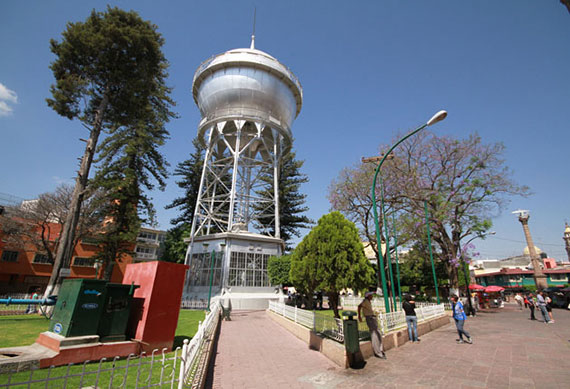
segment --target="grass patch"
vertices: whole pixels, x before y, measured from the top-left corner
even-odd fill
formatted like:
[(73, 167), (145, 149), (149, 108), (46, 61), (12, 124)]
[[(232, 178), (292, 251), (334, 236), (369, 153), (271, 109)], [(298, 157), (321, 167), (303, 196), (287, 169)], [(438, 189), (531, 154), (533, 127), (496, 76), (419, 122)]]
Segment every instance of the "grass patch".
[[(32, 314), (30, 315), (4, 316), (0, 316), (0, 333), (3, 335), (0, 339), (0, 348), (10, 347), (25, 346), (30, 345), (35, 342), (41, 332), (49, 330), (49, 320), (42, 316)], [(187, 338), (191, 339), (197, 331), (199, 322), (204, 320), (205, 316), (205, 312), (200, 310), (181, 310), (178, 321), (175, 337), (175, 342), (173, 348), (182, 346), (183, 339)]]
[(49, 319), (35, 314), (30, 314), (28, 315), (6, 316), (0, 316), (0, 333), (3, 335), (0, 338), (0, 348), (9, 347), (26, 346), (35, 342), (41, 332), (47, 331), (49, 327)]
[[(37, 370), (30, 377), (30, 372), (23, 372), (12, 375), (11, 382), (25, 382), (45, 379), (49, 375), (51, 385), (73, 387), (119, 387), (124, 380), (127, 384), (122, 387), (134, 387), (136, 382), (143, 385), (157, 384), (167, 380), (173, 374), (178, 374), (173, 361), (174, 351), (163, 355), (161, 353), (155, 354), (155, 358), (165, 358), (167, 362), (163, 364), (154, 364), (151, 368), (151, 358), (110, 361), (101, 363), (97, 362)], [(39, 316), (27, 315), (23, 316), (0, 316), (0, 333), (4, 334), (0, 341), (0, 347), (7, 347), (24, 346), (33, 343), (40, 333), (47, 330), (49, 326), (49, 320)], [(191, 339), (197, 331), (199, 322), (205, 319), (205, 311), (181, 310), (175, 335), (173, 348), (181, 347), (184, 339)], [(0, 385), (7, 383), (8, 375), (2, 374), (0, 378)], [(15, 386), (15, 388), (24, 388), (28, 385)]]

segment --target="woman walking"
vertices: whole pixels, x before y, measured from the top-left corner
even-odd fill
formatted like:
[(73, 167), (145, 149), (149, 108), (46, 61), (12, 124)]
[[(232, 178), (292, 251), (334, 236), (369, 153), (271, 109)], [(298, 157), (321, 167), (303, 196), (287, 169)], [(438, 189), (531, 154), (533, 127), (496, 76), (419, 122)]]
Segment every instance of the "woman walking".
[(464, 330), (464, 324), (466, 317), (464, 310), (463, 304), (459, 300), (458, 295), (453, 295), (452, 299), (454, 303), (453, 308), (453, 315), (456, 325), (457, 330), (459, 337), (456, 341), (459, 343), (464, 343), (463, 336), (464, 334), (466, 337), (466, 343), (472, 344), (473, 342), (471, 337), (468, 332)]

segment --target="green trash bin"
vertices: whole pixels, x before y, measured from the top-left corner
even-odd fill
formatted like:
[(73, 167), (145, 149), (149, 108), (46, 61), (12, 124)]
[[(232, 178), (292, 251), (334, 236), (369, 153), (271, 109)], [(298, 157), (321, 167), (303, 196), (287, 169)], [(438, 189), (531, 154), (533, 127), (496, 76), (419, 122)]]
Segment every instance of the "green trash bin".
[(348, 318), (343, 320), (343, 326), (344, 342), (349, 365), (352, 368), (362, 368), (365, 363), (360, 348), (358, 326), (358, 321), (353, 318), (358, 314), (353, 311), (344, 311), (342, 315)]
[(126, 339), (126, 333), (130, 312), (132, 296), (135, 288), (140, 286), (111, 283), (106, 284), (106, 297), (104, 306), (102, 312), (97, 333), (100, 337), (100, 341), (120, 341)]
[(49, 330), (57, 334), (67, 337), (91, 335), (96, 335), (102, 310), (104, 305), (107, 281), (88, 279), (65, 279), (61, 286), (51, 320)]

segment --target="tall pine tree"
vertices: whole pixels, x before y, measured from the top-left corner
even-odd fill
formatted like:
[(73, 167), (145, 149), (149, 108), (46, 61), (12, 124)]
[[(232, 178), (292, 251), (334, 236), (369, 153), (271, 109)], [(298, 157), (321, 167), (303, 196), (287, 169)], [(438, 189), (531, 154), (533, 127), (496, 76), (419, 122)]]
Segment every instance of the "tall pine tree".
[(156, 111), (150, 107), (135, 125), (113, 129), (101, 145), (99, 153), (100, 167), (93, 183), (107, 191), (107, 221), (102, 238), (103, 251), (102, 256), (105, 266), (104, 279), (110, 279), (115, 260), (120, 260), (122, 255), (129, 252), (138, 233), (141, 223), (153, 224), (155, 220), (155, 211), (151, 201), (143, 190), (153, 190), (156, 182), (160, 190), (165, 190), (168, 164), (158, 149), (164, 144), (169, 135), (164, 125), (174, 115), (170, 110)]
[(184, 190), (184, 195), (173, 200), (173, 202), (165, 207), (166, 209), (179, 208), (180, 214), (171, 220), (171, 224), (175, 226), (167, 231), (165, 242), (165, 247), (162, 259), (174, 262), (183, 262), (185, 256), (187, 245), (183, 242), (184, 238), (189, 237), (196, 204), (199, 192), (200, 181), (204, 162), (205, 147), (196, 137), (193, 141), (194, 151), (187, 160), (180, 162), (175, 169), (173, 174), (181, 178), (176, 183), (178, 187)]
[[(310, 228), (315, 222), (303, 214), (308, 211), (308, 207), (304, 205), (306, 201), (306, 195), (300, 192), (301, 184), (308, 182), (308, 177), (300, 171), (305, 161), (295, 160), (296, 154), (292, 151), (282, 158), (278, 171), (279, 208), (280, 220), (280, 236), (285, 242), (287, 251), (291, 251), (291, 240), (295, 237), (300, 237), (299, 229), (306, 228)], [(260, 229), (264, 229), (274, 236), (275, 232), (274, 216), (259, 217), (259, 225), (255, 226)], [(264, 191), (259, 191), (258, 194), (267, 197), (274, 197), (274, 191), (273, 185), (268, 185)], [(273, 178), (271, 172), (268, 172), (263, 179), (268, 183), (273, 183)], [(274, 207), (271, 207), (269, 212), (265, 211), (265, 214), (274, 214)], [(257, 209), (261, 212), (261, 206)]]
[(149, 119), (155, 123), (166, 122), (171, 116), (170, 107), (174, 104), (169, 96), (170, 90), (165, 84), (168, 64), (161, 50), (164, 41), (154, 25), (144, 20), (134, 11), (129, 12), (110, 7), (104, 12), (92, 12), (85, 22), (69, 23), (63, 33), (61, 42), (51, 40), (50, 47), (56, 58), (51, 66), (56, 82), (51, 88), (52, 98), (47, 100), (48, 105), (59, 114), (69, 119), (77, 119), (90, 131), (77, 177), (69, 213), (64, 225), (51, 276), (45, 293), (49, 296), (61, 281), (59, 276), (61, 267), (69, 264), (72, 256), (74, 236), (76, 232), (82, 203), (87, 190), (89, 173), (101, 132), (105, 129), (133, 127)]

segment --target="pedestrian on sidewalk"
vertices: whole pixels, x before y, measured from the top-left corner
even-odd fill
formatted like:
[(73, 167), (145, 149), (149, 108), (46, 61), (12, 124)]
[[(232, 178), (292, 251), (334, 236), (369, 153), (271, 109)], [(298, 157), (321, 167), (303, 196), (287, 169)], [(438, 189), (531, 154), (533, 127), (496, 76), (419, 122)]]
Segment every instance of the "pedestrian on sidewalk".
[(458, 295), (452, 295), (453, 307), (453, 315), (459, 337), (456, 341), (459, 343), (464, 343), (463, 336), (464, 334), (466, 337), (466, 343), (472, 344), (473, 342), (471, 337), (468, 332), (464, 330), (464, 324), (467, 317), (466, 316), (464, 310), (463, 304), (459, 300)]
[(547, 294), (545, 298), (546, 302), (546, 308), (550, 318), (550, 320), (553, 324), (554, 322), (552, 311), (552, 300), (548, 294)]
[(526, 298), (528, 302), (528, 307), (530, 311), (530, 320), (537, 320), (535, 317), (534, 312), (536, 304), (532, 293), (528, 293), (526, 297)]
[(418, 342), (421, 340), (418, 338), (417, 325), (417, 318), (415, 310), (415, 302), (410, 295), (406, 295), (403, 302), (402, 307), (405, 312), (406, 321), (408, 330), (409, 340), (413, 342)]
[(517, 303), (519, 307), (519, 310), (523, 310), (523, 299), (520, 293), (516, 293), (515, 297), (514, 298)]
[(542, 290), (538, 292), (537, 299), (537, 304), (542, 314), (544, 321), (545, 325), (550, 323), (550, 317), (546, 308), (546, 301), (544, 297), (544, 293)]
[(359, 322), (362, 322), (362, 315), (365, 317), (367, 325), (368, 326), (371, 339), (372, 347), (375, 356), (382, 359), (386, 359), (386, 355), (383, 348), (382, 339), (381, 335), (378, 329), (377, 319), (375, 314), (373, 310), (371, 301), (374, 295), (374, 292), (366, 292), (365, 297), (362, 302), (358, 306), (358, 318)]

